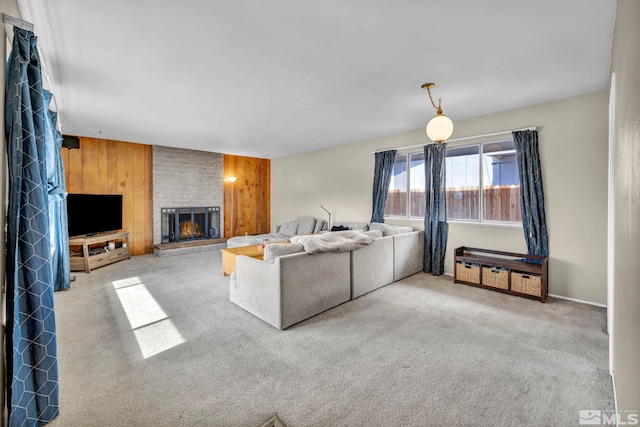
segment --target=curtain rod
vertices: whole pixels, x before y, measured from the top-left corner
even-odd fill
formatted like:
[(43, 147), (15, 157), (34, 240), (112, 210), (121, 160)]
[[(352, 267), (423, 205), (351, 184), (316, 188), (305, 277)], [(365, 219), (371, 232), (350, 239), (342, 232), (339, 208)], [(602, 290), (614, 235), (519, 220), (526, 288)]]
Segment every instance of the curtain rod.
[(7, 24), (13, 25), (14, 27), (18, 27), (25, 30), (33, 32), (34, 30), (34, 24), (31, 23), (27, 21), (17, 18), (11, 16), (3, 13), (3, 22)]
[[(484, 134), (457, 138), (446, 141), (446, 143), (457, 142), (473, 139), (487, 137), (497, 136), (501, 135), (505, 135), (516, 131), (533, 130), (537, 130), (537, 127), (532, 127), (516, 129)], [(427, 142), (429, 143), (416, 144), (408, 146), (377, 150), (372, 153), (373, 154), (386, 151), (393, 149), (398, 150), (403, 150), (413, 148), (421, 147), (427, 145), (433, 144), (435, 142)]]

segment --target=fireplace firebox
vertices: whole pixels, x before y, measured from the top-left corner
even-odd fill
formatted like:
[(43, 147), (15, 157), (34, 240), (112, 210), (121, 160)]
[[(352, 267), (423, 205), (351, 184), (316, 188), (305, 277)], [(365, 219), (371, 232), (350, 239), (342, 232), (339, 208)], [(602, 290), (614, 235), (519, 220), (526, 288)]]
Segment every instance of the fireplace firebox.
[(161, 208), (161, 242), (166, 243), (177, 242), (200, 239), (212, 239), (220, 237), (220, 207), (190, 207), (186, 208)]

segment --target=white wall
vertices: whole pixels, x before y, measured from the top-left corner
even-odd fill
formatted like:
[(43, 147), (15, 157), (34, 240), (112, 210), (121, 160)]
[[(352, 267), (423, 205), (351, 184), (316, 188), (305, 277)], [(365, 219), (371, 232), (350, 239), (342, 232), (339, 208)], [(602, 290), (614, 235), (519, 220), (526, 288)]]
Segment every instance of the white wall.
[[(464, 137), (532, 126), (538, 127), (550, 246), (549, 293), (606, 305), (607, 155), (607, 93), (602, 91), (596, 93), (456, 122), (454, 112), (448, 112), (455, 121), (455, 132), (452, 138)], [(371, 214), (371, 198), (374, 160), (373, 151), (383, 149), (426, 143), (424, 128), (413, 131), (303, 154), (272, 160), (272, 225), (292, 219), (297, 215), (310, 215), (327, 218), (318, 205), (326, 206), (333, 214), (333, 220), (354, 221), (369, 221)], [(450, 223), (445, 269), (450, 274), (453, 270), (453, 248), (464, 245), (509, 251), (526, 252), (522, 228)], [(407, 224), (423, 229), (422, 221), (387, 220), (394, 223)]]
[(640, 39), (640, 3), (636, 0), (618, 0), (612, 59), (612, 70), (616, 76), (615, 136), (616, 141), (613, 202), (615, 207), (614, 224), (615, 243), (613, 265), (614, 286), (613, 291), (614, 308), (613, 319), (613, 371), (619, 411), (631, 410), (640, 411), (640, 229), (640, 51), (637, 44)]

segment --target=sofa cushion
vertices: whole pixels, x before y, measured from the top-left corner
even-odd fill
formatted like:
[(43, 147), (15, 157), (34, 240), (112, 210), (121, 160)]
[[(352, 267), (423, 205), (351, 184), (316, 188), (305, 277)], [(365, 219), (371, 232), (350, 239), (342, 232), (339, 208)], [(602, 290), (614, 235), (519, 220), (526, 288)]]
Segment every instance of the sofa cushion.
[(263, 261), (273, 264), (276, 258), (281, 256), (295, 253), (304, 252), (304, 247), (299, 244), (268, 244), (264, 250)]
[(252, 236), (235, 236), (237, 237), (232, 237), (227, 240), (227, 248), (232, 248), (246, 246), (257, 245), (259, 242), (259, 238)]
[(388, 236), (400, 234), (407, 233), (414, 231), (413, 227), (405, 226), (401, 226), (389, 224), (373, 222), (368, 226), (370, 230), (381, 230), (384, 236)]
[(314, 231), (316, 220), (315, 218), (308, 216), (300, 216), (294, 221), (298, 223), (298, 226), (296, 234), (312, 234)]
[(317, 219), (315, 225), (313, 232), (314, 233), (319, 233), (326, 228), (327, 224), (327, 223), (325, 220)]
[(296, 235), (298, 228), (298, 223), (294, 221), (284, 223), (280, 225), (279, 234), (281, 234), (284, 236), (290, 237)]

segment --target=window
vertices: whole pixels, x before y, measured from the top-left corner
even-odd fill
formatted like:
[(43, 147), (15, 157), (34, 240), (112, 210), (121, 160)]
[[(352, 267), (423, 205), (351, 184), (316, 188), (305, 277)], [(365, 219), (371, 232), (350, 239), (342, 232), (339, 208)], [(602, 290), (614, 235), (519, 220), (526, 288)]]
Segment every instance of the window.
[[(514, 141), (509, 139), (499, 141), (455, 147), (446, 149), (446, 186), (447, 220), (453, 220), (485, 222), (521, 223), (520, 196), (520, 188)], [(423, 218), (426, 200), (424, 161), (424, 152), (396, 154), (385, 209), (385, 216), (395, 216), (417, 218)]]
[(417, 152), (408, 154), (400, 154), (396, 155), (385, 207), (385, 216), (420, 217), (424, 217), (425, 197), (424, 152)]
[(447, 219), (468, 220), (479, 220), (480, 202), (479, 145), (473, 145), (464, 147), (452, 148), (447, 148), (446, 153), (446, 175), (445, 179), (446, 187), (446, 193)]
[(410, 154), (409, 163), (410, 161), (410, 181), (409, 179), (410, 191), (409, 208), (411, 217), (424, 217), (426, 201), (424, 152)]
[(521, 222), (520, 199), (520, 189), (514, 142), (510, 140), (500, 141), (446, 149), (446, 177), (447, 219), (489, 222)]
[(407, 216), (407, 154), (397, 154), (394, 161), (393, 169), (385, 207), (385, 216)]

